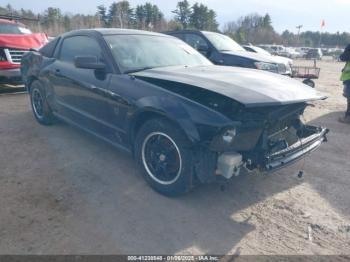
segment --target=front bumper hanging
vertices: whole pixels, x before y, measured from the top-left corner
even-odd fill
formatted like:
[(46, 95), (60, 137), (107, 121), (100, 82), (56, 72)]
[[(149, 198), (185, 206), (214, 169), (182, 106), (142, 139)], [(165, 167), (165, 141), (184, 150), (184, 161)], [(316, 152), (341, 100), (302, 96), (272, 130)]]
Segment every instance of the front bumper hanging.
[(307, 154), (317, 149), (322, 143), (328, 141), (326, 136), (329, 131), (330, 130), (326, 128), (310, 127), (315, 129), (315, 133), (307, 137), (301, 139), (297, 142), (291, 145), (284, 149), (269, 155), (266, 158), (265, 170), (270, 172), (286, 166), (293, 163), (303, 157)]

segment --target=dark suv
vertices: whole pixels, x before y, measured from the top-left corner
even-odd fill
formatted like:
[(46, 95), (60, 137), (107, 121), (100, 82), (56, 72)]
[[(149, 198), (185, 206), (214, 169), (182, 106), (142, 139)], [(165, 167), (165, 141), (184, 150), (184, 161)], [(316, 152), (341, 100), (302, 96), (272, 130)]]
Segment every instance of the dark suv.
[(306, 59), (314, 59), (321, 60), (323, 55), (322, 50), (319, 48), (311, 48), (313, 49), (309, 49), (305, 56)]
[(288, 74), (287, 69), (284, 64), (274, 60), (274, 58), (261, 54), (248, 52), (241, 46), (229, 37), (219, 33), (205, 31), (189, 30), (180, 30), (176, 31), (163, 32), (166, 34), (174, 36), (179, 38), (200, 52), (215, 64), (229, 66), (234, 66), (257, 69), (269, 71), (282, 74)]

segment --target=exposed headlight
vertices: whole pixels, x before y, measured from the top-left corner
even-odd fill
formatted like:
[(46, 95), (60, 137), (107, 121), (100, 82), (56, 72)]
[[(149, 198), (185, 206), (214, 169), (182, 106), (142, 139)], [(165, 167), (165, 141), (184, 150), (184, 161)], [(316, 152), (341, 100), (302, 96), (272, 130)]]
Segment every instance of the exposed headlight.
[(278, 66), (276, 64), (263, 62), (255, 62), (254, 65), (255, 65), (257, 69), (262, 70), (264, 70), (272, 72), (278, 73)]
[(230, 127), (225, 129), (216, 135), (211, 142), (210, 148), (215, 151), (223, 151), (227, 150), (231, 147), (234, 142), (236, 137), (238, 134), (237, 129), (234, 127)]
[(232, 143), (236, 135), (236, 130), (235, 128), (233, 129), (229, 129), (227, 130), (223, 133), (222, 138), (223, 142), (230, 144)]
[(221, 152), (230, 151), (234, 150), (235, 151), (244, 151), (251, 150), (255, 146), (258, 141), (263, 130), (259, 122), (255, 124), (250, 123), (248, 127), (239, 126), (233, 127), (235, 126), (228, 127), (223, 130), (216, 135), (212, 140), (209, 146), (212, 151)]

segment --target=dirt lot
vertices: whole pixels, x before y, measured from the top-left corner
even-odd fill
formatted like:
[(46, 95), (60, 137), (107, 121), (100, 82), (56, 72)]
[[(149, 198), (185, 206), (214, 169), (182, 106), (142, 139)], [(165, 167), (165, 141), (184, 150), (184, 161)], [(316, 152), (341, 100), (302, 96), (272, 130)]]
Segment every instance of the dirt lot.
[[(0, 96), (0, 254), (7, 254), (175, 254), (203, 254), (350, 254), (350, 150), (350, 126), (338, 123), (337, 119), (345, 108), (345, 100), (341, 95), (341, 84), (338, 79), (342, 64), (333, 62), (321, 62), (321, 78), (316, 82), (318, 90), (329, 92), (329, 99), (315, 104), (305, 115), (306, 120), (330, 128), (329, 142), (305, 160), (272, 175), (246, 175), (231, 180), (222, 192), (217, 184), (202, 186), (184, 197), (173, 199), (166, 198), (152, 191), (144, 182), (130, 157), (101, 141), (65, 124), (48, 127), (41, 126), (34, 121), (26, 94)], [(306, 171), (304, 177), (299, 179), (296, 173), (301, 169)]]

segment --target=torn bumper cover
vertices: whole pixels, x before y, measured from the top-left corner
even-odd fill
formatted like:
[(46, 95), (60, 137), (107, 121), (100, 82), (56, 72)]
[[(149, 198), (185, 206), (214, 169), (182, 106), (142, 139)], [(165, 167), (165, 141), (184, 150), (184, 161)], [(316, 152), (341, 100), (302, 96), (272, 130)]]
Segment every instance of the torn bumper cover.
[(242, 160), (242, 155), (236, 152), (227, 152), (219, 155), (217, 165), (216, 174), (224, 177), (228, 179), (239, 174), (242, 167), (243, 167), (249, 171), (256, 171), (264, 173), (269, 173), (291, 164), (304, 157), (309, 153), (317, 149), (322, 143), (328, 141), (326, 136), (329, 131), (329, 129), (311, 126), (305, 126), (307, 129), (308, 135), (298, 139), (298, 141), (290, 145), (286, 145), (286, 147), (278, 151), (274, 151), (273, 153), (258, 153), (258, 159), (252, 160), (246, 158)]
[(274, 171), (285, 166), (293, 163), (319, 147), (322, 143), (328, 141), (326, 136), (330, 129), (325, 128), (313, 127), (308, 128), (314, 128), (315, 133), (307, 137), (301, 139), (297, 142), (291, 145), (284, 149), (274, 153), (266, 156), (265, 163), (266, 163), (264, 169), (269, 172)]

